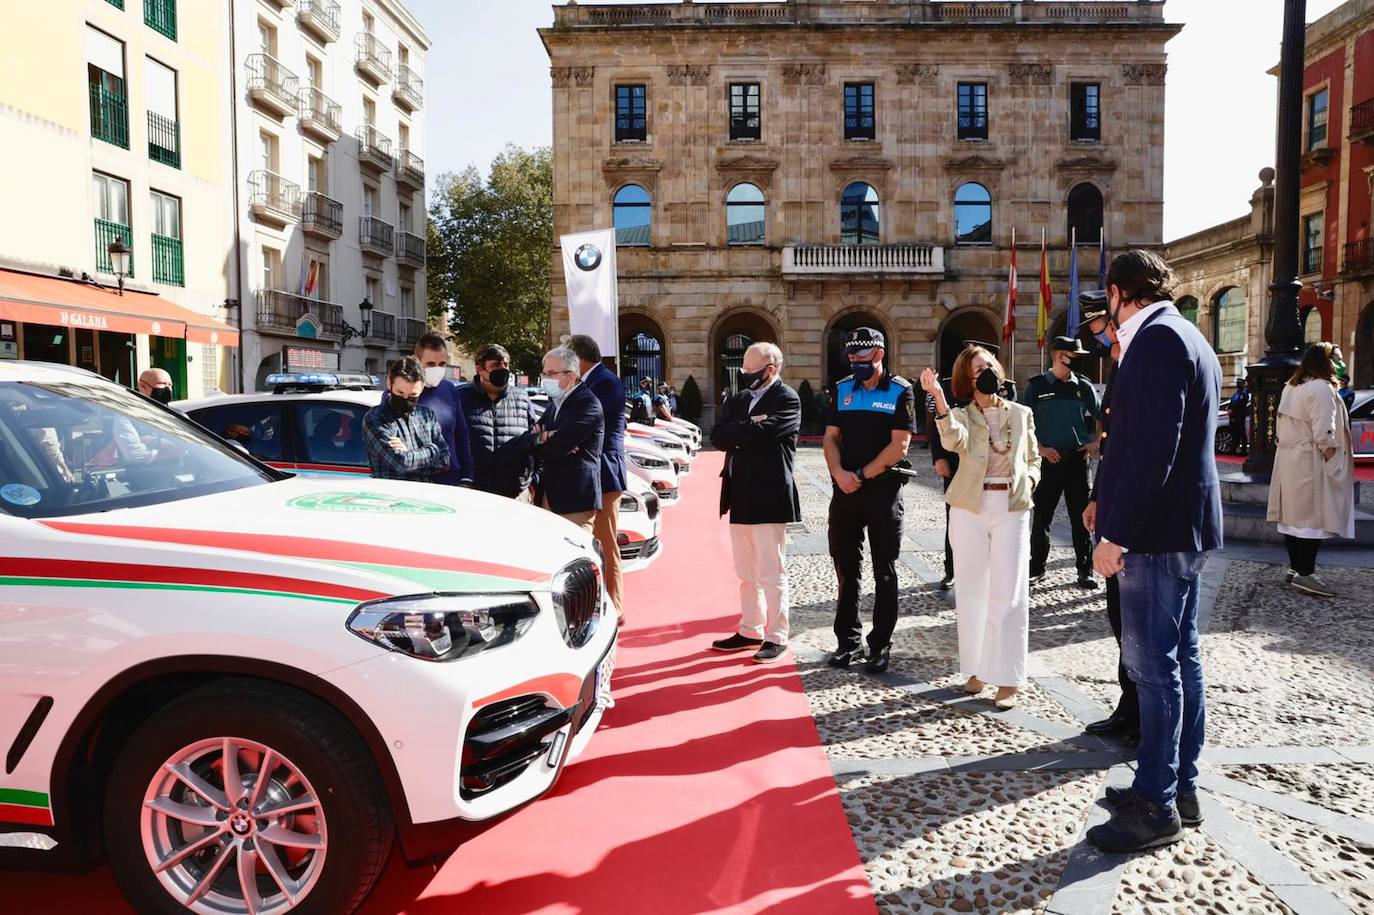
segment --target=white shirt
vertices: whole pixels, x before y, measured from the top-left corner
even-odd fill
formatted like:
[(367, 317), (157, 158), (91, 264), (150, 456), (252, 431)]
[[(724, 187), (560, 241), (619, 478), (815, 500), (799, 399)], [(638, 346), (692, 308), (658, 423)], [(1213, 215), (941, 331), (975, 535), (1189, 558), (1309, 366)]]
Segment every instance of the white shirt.
[(750, 391), (751, 398), (750, 413), (757, 405), (757, 404), (764, 394), (780, 381), (780, 376), (776, 376), (769, 384), (765, 385), (758, 389)]
[(1121, 352), (1121, 359), (1124, 360), (1128, 348), (1131, 341), (1144, 325), (1150, 316), (1173, 304), (1170, 300), (1163, 300), (1154, 303), (1142, 309), (1119, 326), (1117, 334)]

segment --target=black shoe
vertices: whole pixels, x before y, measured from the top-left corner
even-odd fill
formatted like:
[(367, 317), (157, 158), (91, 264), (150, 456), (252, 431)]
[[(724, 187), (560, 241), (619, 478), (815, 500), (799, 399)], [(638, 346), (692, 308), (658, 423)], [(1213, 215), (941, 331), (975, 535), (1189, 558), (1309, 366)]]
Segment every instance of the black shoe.
[(1076, 587), (1087, 590), (1096, 590), (1099, 586), (1098, 582), (1090, 575), (1080, 576), (1076, 583)]
[(1111, 853), (1131, 853), (1172, 844), (1184, 837), (1181, 821), (1174, 812), (1129, 791), (1129, 800), (1118, 807), (1109, 822), (1094, 827), (1087, 832), (1087, 839), (1103, 851)]
[(765, 644), (762, 639), (754, 639), (736, 634), (727, 638), (714, 641), (711, 646), (712, 650), (723, 652), (735, 652), (750, 649), (757, 649)]
[(786, 646), (780, 644), (764, 641), (762, 647), (753, 655), (753, 661), (757, 663), (770, 663), (776, 661), (786, 650)]
[[(1181, 794), (1176, 797), (1176, 803), (1180, 821), (1184, 827), (1198, 827), (1203, 821), (1197, 794), (1185, 795)], [(1106, 803), (1114, 809), (1118, 809), (1131, 802), (1138, 796), (1129, 788), (1108, 787), (1105, 792)]]
[(954, 579), (952, 575), (947, 575), (936, 586), (937, 590), (942, 591), (948, 591), (954, 586)]
[(888, 670), (890, 658), (890, 646), (884, 646), (883, 648), (872, 651), (871, 655), (865, 666), (866, 673), (882, 673)]
[(1085, 733), (1100, 736), (1115, 736), (1139, 730), (1139, 722), (1114, 711), (1108, 718), (1088, 724), (1085, 728)]
[(853, 648), (840, 648), (827, 660), (827, 664), (831, 667), (839, 669), (847, 669), (851, 664), (864, 660), (865, 656), (864, 650), (861, 646)]
[(1122, 735), (1119, 739), (1121, 743), (1128, 747), (1133, 748), (1138, 747), (1141, 737), (1140, 731), (1137, 724), (1135, 728)]

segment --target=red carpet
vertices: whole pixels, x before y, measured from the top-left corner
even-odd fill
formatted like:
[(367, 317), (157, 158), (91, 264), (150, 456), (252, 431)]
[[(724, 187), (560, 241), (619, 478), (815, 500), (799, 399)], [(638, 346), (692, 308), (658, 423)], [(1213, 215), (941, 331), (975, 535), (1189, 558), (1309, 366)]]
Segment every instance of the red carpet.
[[(723, 656), (704, 650), (711, 639), (734, 631), (738, 598), (725, 525), (716, 515), (720, 455), (703, 453), (683, 482), (684, 503), (665, 512), (663, 557), (648, 570), (627, 578), (629, 625), (623, 630), (615, 684), (616, 707), (609, 711), (586, 756), (567, 770), (555, 791), (459, 850), (439, 869), (408, 870), (393, 861), (363, 911), (367, 915), (474, 913), (481, 915), (596, 915), (730, 913), (873, 913), (876, 909), (798, 678), (791, 664), (754, 665), (746, 655)], [(0, 899), (6, 912), (124, 912), (107, 870), (79, 878), (0, 873)]]
[[(1359, 481), (1374, 481), (1374, 459), (1357, 458), (1355, 462), (1355, 479)], [(1218, 463), (1230, 466), (1236, 470), (1240, 469), (1240, 465), (1244, 464), (1245, 458), (1240, 456), (1218, 454), (1217, 459)]]

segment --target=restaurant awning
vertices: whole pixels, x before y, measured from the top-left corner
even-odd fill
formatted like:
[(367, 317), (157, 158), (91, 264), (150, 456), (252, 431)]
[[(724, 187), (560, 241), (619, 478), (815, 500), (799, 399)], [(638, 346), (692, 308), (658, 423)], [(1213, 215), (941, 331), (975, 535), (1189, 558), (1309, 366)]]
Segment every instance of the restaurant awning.
[(156, 294), (129, 290), (120, 295), (114, 290), (82, 281), (0, 269), (0, 319), (68, 327), (184, 339), (191, 342), (233, 347), (239, 344), (239, 332), (215, 318), (197, 313), (168, 301)]

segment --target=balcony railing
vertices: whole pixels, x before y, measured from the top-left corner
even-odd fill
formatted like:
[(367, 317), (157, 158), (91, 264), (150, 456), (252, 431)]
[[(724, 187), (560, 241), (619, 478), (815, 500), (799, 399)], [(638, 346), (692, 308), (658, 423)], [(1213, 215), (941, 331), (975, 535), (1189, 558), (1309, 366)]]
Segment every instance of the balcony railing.
[(305, 232), (319, 236), (335, 239), (342, 237), (342, 228), (343, 207), (342, 203), (318, 192), (308, 192), (304, 198), (300, 225)]
[[(110, 244), (117, 239), (121, 240), (127, 248), (133, 249), (132, 234), (129, 226), (111, 222), (97, 218), (94, 220), (96, 255), (96, 267), (99, 272), (112, 273), (113, 269), (108, 249)], [(132, 277), (134, 273), (134, 260), (131, 252), (129, 259), (129, 263), (127, 276)]]
[(342, 336), (343, 310), (341, 305), (313, 300), (281, 290), (257, 290), (255, 294), (256, 304), (257, 326), (261, 329), (284, 331), (296, 336), (302, 317), (308, 314), (319, 324), (321, 337), (338, 338)]
[(426, 260), (426, 241), (424, 237), (408, 232), (397, 232), (395, 236), (395, 256), (398, 263), (402, 266), (417, 268), (424, 268)]
[(248, 56), (246, 65), (249, 75), (247, 86), (250, 98), (257, 103), (282, 116), (294, 115), (297, 110), (299, 81), (297, 76), (274, 58), (265, 53), (255, 53)]
[(368, 338), (389, 343), (396, 342), (396, 316), (390, 313), (374, 310), (371, 316), (371, 321)]
[(94, 138), (128, 149), (129, 143), (128, 108), (127, 99), (124, 95), (112, 92), (95, 83), (89, 83), (91, 133)]
[(181, 167), (179, 127), (179, 122), (165, 117), (149, 110), (148, 115), (148, 154), (150, 159), (175, 168)]
[(413, 349), (415, 344), (427, 331), (426, 320), (407, 317), (398, 317), (397, 322), (397, 345), (403, 351), (407, 352)]
[(144, 16), (145, 24), (174, 41), (177, 39), (177, 19), (176, 0), (144, 0)]
[(337, 41), (340, 36), (340, 4), (331, 0), (297, 0), (297, 15), (300, 25), (313, 33), (325, 43)]
[(413, 70), (404, 64), (399, 64), (396, 69), (396, 77), (393, 92), (393, 100), (408, 111), (413, 111), (423, 106), (423, 82)]
[(342, 132), (342, 123), (341, 106), (315, 87), (311, 86), (300, 90), (298, 97), (298, 115), (301, 128), (309, 131), (331, 142), (338, 139)]
[(355, 36), (355, 66), (358, 72), (378, 84), (386, 83), (392, 78), (391, 59), (391, 51), (374, 35), (366, 31)]
[(260, 220), (276, 222), (283, 225), (299, 218), (301, 211), (301, 194), (299, 186), (278, 174), (264, 170), (255, 170), (249, 174), (250, 196), (250, 208), (254, 216)]
[(1359, 241), (1346, 243), (1343, 248), (1343, 262), (1341, 273), (1349, 277), (1358, 277), (1374, 275), (1374, 239), (1366, 239)]
[(394, 249), (394, 227), (378, 218), (371, 216), (363, 216), (359, 218), (360, 231), (359, 242), (362, 249), (366, 252), (383, 256), (392, 256)]
[(800, 245), (783, 247), (783, 271), (784, 275), (819, 274), (879, 274), (944, 275), (944, 256), (943, 247), (925, 244), (884, 244), (880, 245)]
[(396, 180), (399, 185), (405, 185), (416, 191), (423, 189), (425, 173), (423, 160), (403, 147), (395, 162), (396, 170)]
[(1350, 119), (1349, 137), (1353, 140), (1364, 140), (1374, 137), (1374, 98), (1355, 105), (1351, 108)]
[(176, 286), (185, 286), (182, 239), (153, 234), (152, 239), (153, 267), (153, 281)]
[(1075, 141), (1101, 141), (1101, 119), (1100, 114), (1093, 112), (1075, 112), (1071, 118), (1071, 139)]
[(379, 132), (375, 127), (365, 125), (358, 128), (355, 134), (359, 146), (358, 155), (360, 165), (372, 168), (380, 172), (386, 172), (392, 167), (391, 140)]

